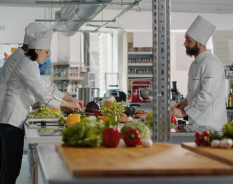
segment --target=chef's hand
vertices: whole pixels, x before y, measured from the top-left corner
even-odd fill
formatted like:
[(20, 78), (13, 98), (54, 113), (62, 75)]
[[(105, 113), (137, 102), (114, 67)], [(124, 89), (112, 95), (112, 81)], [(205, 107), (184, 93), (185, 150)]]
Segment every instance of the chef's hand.
[(186, 99), (182, 101), (178, 101), (172, 108), (172, 109), (177, 108), (183, 110), (188, 104), (187, 103), (187, 99)]
[(80, 100), (74, 98), (68, 95), (65, 95), (63, 98), (64, 101), (69, 102), (73, 102), (77, 103), (81, 106), (83, 106), (83, 102)]
[(76, 102), (68, 102), (62, 101), (60, 105), (62, 107), (66, 107), (72, 109), (78, 109), (76, 110), (81, 111), (81, 109), (80, 105)]
[(187, 115), (184, 110), (183, 110), (176, 108), (172, 108), (172, 112), (173, 116), (178, 118), (182, 118), (186, 116), (187, 116)]
[(76, 99), (72, 97), (72, 102), (78, 103), (80, 106), (81, 108), (83, 105), (83, 101)]

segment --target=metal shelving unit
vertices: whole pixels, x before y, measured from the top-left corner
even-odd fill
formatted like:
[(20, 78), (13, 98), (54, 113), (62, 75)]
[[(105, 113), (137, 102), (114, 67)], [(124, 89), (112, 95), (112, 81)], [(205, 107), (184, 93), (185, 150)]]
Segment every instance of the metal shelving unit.
[(152, 14), (153, 36), (153, 89), (153, 133), (152, 138), (154, 142), (171, 142), (170, 129), (170, 0), (152, 0)]
[(134, 75), (128, 75), (128, 78), (152, 78), (153, 75), (152, 74), (148, 75), (141, 75), (138, 74)]
[(144, 67), (148, 66), (152, 66), (152, 63), (128, 63), (128, 66), (146, 66)]
[(153, 55), (153, 52), (128, 52), (128, 55)]
[(50, 78), (54, 81), (55, 80), (67, 80), (72, 81), (70, 80), (74, 81), (77, 81), (84, 80), (84, 77), (52, 77)]

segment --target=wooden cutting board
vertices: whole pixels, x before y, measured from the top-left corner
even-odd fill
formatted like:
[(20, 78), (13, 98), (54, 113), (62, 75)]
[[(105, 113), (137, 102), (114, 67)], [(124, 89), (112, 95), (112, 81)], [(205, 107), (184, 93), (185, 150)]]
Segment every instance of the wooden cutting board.
[(233, 166), (233, 148), (227, 149), (217, 148), (213, 148), (209, 146), (205, 147), (203, 146), (199, 147), (193, 142), (186, 142), (181, 144), (182, 147), (189, 150), (203, 155), (216, 160), (223, 162), (232, 166)]
[(182, 148), (169, 143), (154, 143), (152, 147), (146, 148), (139, 146), (135, 148), (122, 146), (115, 148), (107, 148), (103, 147), (97, 148), (81, 148), (63, 147), (59, 144), (56, 145), (56, 149), (68, 167), (71, 173), (75, 176), (94, 176), (99, 175), (103, 176), (116, 175), (159, 175), (188, 174), (205, 174), (232, 173), (233, 171), (232, 167)]

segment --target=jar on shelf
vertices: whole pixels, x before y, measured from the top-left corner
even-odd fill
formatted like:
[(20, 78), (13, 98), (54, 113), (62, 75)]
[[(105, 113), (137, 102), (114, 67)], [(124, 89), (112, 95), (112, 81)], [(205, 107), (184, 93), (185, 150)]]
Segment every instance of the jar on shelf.
[(78, 66), (76, 69), (77, 74), (76, 72), (76, 77), (80, 77), (80, 68)]
[(148, 74), (149, 73), (149, 69), (146, 69), (145, 72), (145, 74)]
[(137, 74), (137, 69), (133, 69), (133, 73), (134, 75)]
[(56, 71), (57, 67), (55, 66), (54, 65), (53, 72), (53, 77), (56, 77)]
[(60, 74), (63, 79), (64, 77), (64, 67), (61, 67)]
[(152, 58), (150, 58), (149, 62), (152, 63)]
[(60, 67), (57, 67), (56, 72), (56, 77), (60, 77)]
[(152, 74), (152, 72), (149, 68), (148, 73), (148, 74)]

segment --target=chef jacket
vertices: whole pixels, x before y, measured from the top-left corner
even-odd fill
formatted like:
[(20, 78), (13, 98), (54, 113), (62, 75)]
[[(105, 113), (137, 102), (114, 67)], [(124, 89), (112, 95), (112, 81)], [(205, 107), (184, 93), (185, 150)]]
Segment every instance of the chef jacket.
[(5, 91), (7, 87), (6, 84), (9, 79), (10, 76), (14, 68), (16, 63), (24, 56), (24, 52), (22, 48), (20, 46), (15, 52), (11, 54), (5, 62), (1, 70), (0, 71), (0, 111), (1, 109), (3, 104)]
[(54, 108), (58, 108), (63, 98), (65, 94), (59, 91), (53, 89), (49, 87), (45, 84), (43, 80), (41, 80), (39, 66), (37, 62), (30, 60), (27, 56), (23, 56), (17, 63), (12, 73), (8, 82), (7, 83), (7, 87), (4, 101), (3, 106), (0, 113), (0, 123), (10, 124), (16, 127), (23, 129), (23, 124), (30, 110), (30, 106), (35, 102), (35, 98), (41, 102), (45, 104)]
[(188, 104), (184, 109), (186, 113), (189, 117), (189, 124), (198, 124), (204, 126), (209, 126), (214, 128), (220, 130), (223, 124), (227, 123), (227, 118), (225, 98), (225, 75), (223, 66), (221, 62), (215, 56), (211, 54), (211, 50), (206, 50), (208, 51), (203, 52), (197, 56), (193, 62), (190, 67), (189, 73), (188, 88), (187, 100)]

